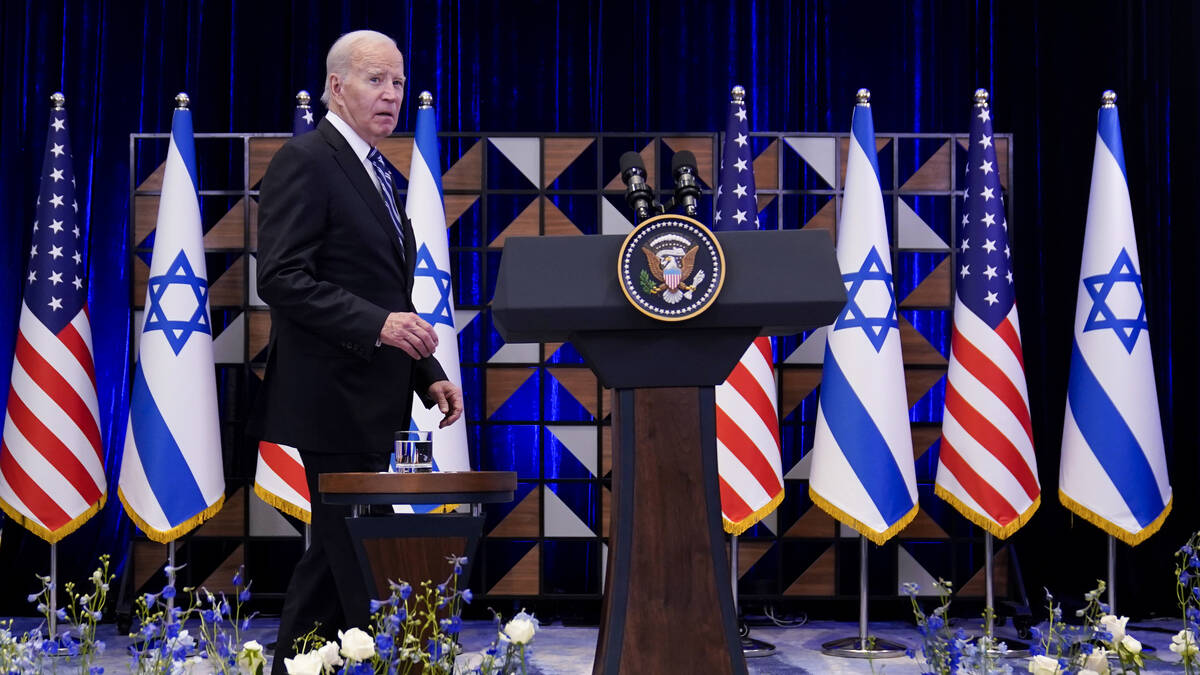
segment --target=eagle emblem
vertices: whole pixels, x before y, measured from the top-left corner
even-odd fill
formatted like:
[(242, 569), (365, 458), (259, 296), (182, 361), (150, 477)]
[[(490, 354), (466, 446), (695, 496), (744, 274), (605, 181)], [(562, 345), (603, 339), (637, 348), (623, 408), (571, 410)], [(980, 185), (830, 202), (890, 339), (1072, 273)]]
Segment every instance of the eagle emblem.
[(667, 214), (646, 220), (626, 238), (621, 250), (619, 269), (623, 292), (640, 311), (660, 320), (677, 321), (697, 315), (714, 300), (723, 280), (724, 260), (716, 239), (702, 224), (688, 217)]

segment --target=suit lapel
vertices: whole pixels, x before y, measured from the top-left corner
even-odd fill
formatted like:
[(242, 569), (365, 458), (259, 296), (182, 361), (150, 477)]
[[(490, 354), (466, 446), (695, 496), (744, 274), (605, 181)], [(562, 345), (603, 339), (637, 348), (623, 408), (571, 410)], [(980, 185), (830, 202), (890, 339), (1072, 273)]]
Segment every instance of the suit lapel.
[[(338, 130), (323, 118), (317, 128), (333, 148), (335, 159), (375, 217), (376, 222), (387, 234), (397, 255), (404, 256), (393, 222), (375, 185), (366, 168)], [(406, 242), (408, 237), (406, 232)]]

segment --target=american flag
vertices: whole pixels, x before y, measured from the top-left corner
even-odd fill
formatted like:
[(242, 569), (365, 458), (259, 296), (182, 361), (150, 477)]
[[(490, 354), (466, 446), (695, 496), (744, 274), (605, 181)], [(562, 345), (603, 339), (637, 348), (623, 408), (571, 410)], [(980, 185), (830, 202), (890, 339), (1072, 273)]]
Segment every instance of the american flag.
[(961, 221), (958, 227), (956, 271), (957, 285), (940, 454), (935, 491), (970, 520), (996, 537), (1006, 538), (1027, 522), (1041, 502), (1013, 281), (1011, 252), (987, 94), (979, 89), (971, 119), (966, 184)]
[(74, 531), (104, 504), (106, 497), (103, 450), (99, 429), (97, 398), (83, 256), (86, 240), (79, 218), (66, 113), (60, 94), (55, 94), (55, 107), (51, 112), (24, 293), (0, 450), (0, 506), (13, 519), (51, 544)]
[[(740, 534), (773, 511), (784, 498), (775, 377), (770, 337), (759, 337), (752, 344), (724, 383), (716, 387), (716, 423), (719, 483), (724, 529), (734, 535)], [(735, 86), (730, 104), (713, 221), (716, 230), (755, 230), (758, 226), (755, 180), (743, 88)]]
[[(259, 442), (259, 453), (256, 468), (254, 490), (259, 497), (276, 508), (306, 523), (311, 523), (311, 503), (303, 463), (296, 447), (265, 441)], [(307, 91), (301, 89), (296, 96), (296, 105), (293, 118), (293, 135), (300, 135), (316, 128), (310, 103), (311, 97)]]

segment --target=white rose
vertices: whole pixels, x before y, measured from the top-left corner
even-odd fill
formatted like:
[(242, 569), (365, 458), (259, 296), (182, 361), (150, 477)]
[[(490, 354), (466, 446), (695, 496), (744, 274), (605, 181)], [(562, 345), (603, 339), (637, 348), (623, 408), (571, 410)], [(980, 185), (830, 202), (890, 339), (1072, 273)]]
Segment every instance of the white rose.
[(324, 667), (327, 672), (332, 672), (338, 666), (343, 665), (344, 661), (339, 654), (339, 645), (334, 642), (329, 642), (324, 645), (315, 652), (322, 660)]
[(1100, 675), (1109, 675), (1110, 669), (1108, 659), (1109, 651), (1103, 648), (1097, 647), (1085, 659), (1084, 667)]
[(1140, 642), (1130, 635), (1125, 635), (1121, 640), (1120, 645), (1123, 651), (1132, 654), (1137, 654), (1141, 652), (1142, 646)]
[(1176, 653), (1185, 658), (1196, 655), (1200, 649), (1197, 644), (1196, 637), (1192, 634), (1191, 630), (1182, 630), (1172, 638), (1172, 643), (1169, 647), (1171, 651)]
[(321, 675), (323, 668), (323, 663), (321, 657), (315, 652), (310, 652), (305, 654), (300, 654), (291, 659), (285, 659), (284, 664), (288, 675)]
[(1078, 671), (1077, 675), (1101, 675), (1095, 671), (1085, 668)]
[(375, 644), (373, 638), (359, 628), (355, 627), (343, 632), (339, 630), (338, 635), (341, 646), (340, 654), (349, 659), (360, 662), (370, 658), (375, 654)]
[(1033, 657), (1028, 665), (1028, 671), (1036, 675), (1058, 675), (1061, 671), (1057, 660), (1047, 656), (1039, 655)]
[(509, 641), (515, 644), (526, 644), (533, 639), (536, 629), (536, 625), (530, 619), (522, 618), (514, 618), (507, 623), (503, 630)]
[(255, 640), (245, 642), (242, 649), (237, 658), (237, 662), (247, 670), (252, 673), (260, 673), (265, 663), (265, 659), (262, 645)]
[(1119, 644), (1125, 635), (1126, 627), (1129, 617), (1118, 617), (1109, 613), (1101, 617), (1099, 622), (1105, 631), (1112, 634), (1111, 645), (1115, 646)]

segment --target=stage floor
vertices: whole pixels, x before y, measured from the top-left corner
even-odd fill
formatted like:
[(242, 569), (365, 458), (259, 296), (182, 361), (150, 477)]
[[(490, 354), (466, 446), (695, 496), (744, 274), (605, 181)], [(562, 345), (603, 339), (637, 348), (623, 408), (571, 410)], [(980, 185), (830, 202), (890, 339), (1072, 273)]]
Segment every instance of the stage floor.
[[(775, 644), (778, 649), (772, 656), (748, 659), (748, 672), (756, 674), (829, 674), (886, 673), (890, 675), (920, 674), (921, 670), (915, 661), (904, 657), (878, 660), (871, 662), (825, 656), (820, 651), (820, 645), (830, 640), (857, 635), (857, 623), (815, 621), (794, 627), (753, 628), (751, 636)], [(542, 626), (534, 641), (530, 659), (530, 674), (571, 675), (590, 673), (597, 636), (596, 627)], [(1177, 655), (1169, 651), (1170, 638), (1178, 629), (1178, 620), (1156, 620), (1131, 623), (1129, 633), (1156, 649), (1155, 656), (1163, 661), (1148, 658), (1144, 672), (1183, 672)], [(101, 637), (108, 647), (100, 662), (106, 675), (130, 672), (130, 660), (127, 653), (129, 637), (116, 635), (115, 624), (101, 625)], [(880, 622), (871, 624), (871, 634), (916, 648), (919, 636), (913, 624), (902, 622)], [(462, 643), (467, 652), (484, 650), (494, 637), (492, 622), (471, 621), (464, 624)], [(265, 644), (274, 640), (278, 620), (271, 618), (256, 619), (245, 637)], [(16, 618), (14, 627), (19, 632), (32, 628), (38, 624), (29, 618)], [(1027, 672), (1026, 659), (1012, 661), (1014, 672)], [(953, 625), (977, 626), (977, 621), (955, 620)], [(999, 631), (1001, 637), (1015, 636), (1008, 627)], [(207, 668), (195, 672), (209, 673)]]

